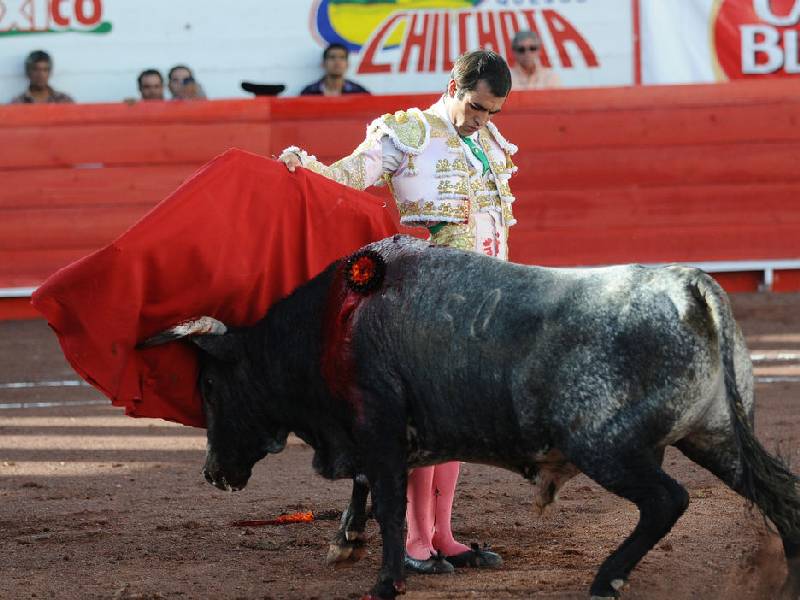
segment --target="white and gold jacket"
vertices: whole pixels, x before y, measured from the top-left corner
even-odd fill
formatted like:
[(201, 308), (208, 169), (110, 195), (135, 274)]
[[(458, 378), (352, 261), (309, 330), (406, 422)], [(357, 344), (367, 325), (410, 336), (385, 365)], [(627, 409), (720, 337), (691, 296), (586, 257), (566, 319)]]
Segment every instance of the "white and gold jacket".
[[(479, 162), (460, 138), (447, 116), (441, 100), (424, 112), (415, 108), (381, 116), (368, 126), (366, 138), (352, 154), (328, 166), (296, 147), (283, 151), (297, 153), (304, 167), (351, 187), (362, 190), (371, 185), (388, 184), (395, 199), (402, 223), (411, 226), (444, 223), (442, 227), (434, 229), (431, 239), (434, 243), (483, 252), (489, 242), (478, 237), (491, 237), (496, 246), (494, 252), (485, 249), (486, 254), (506, 258), (508, 228), (515, 223), (512, 211), (513, 198), (508, 181), (516, 170), (511, 157), (518, 149), (503, 137), (491, 122), (472, 137), (481, 147), (489, 160), (490, 170), (485, 175)], [(487, 233), (487, 229), (495, 229), (494, 233)]]

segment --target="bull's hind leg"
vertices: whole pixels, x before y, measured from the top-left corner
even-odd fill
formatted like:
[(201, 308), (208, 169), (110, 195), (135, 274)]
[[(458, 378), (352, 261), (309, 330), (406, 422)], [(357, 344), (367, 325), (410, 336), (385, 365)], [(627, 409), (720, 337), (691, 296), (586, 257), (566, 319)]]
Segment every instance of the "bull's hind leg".
[(601, 457), (596, 452), (586, 453), (592, 457), (589, 461), (575, 461), (576, 465), (585, 473), (608, 490), (636, 504), (640, 514), (637, 526), (630, 535), (602, 564), (590, 589), (593, 598), (616, 598), (631, 571), (651, 548), (667, 534), (688, 506), (688, 494), (684, 488), (664, 472), (660, 467), (655, 453), (649, 456), (621, 457), (607, 454)]
[(742, 450), (737, 450), (735, 432), (698, 433), (675, 444), (686, 456), (718, 477), (736, 492), (756, 504), (759, 508), (776, 526), (781, 536), (788, 568), (788, 575), (779, 597), (788, 600), (800, 600), (800, 494), (798, 490), (798, 479), (781, 463), (762, 448), (749, 429), (739, 432)]
[(354, 479), (350, 502), (348, 506), (342, 515), (340, 526), (330, 544), (326, 561), (330, 564), (348, 561), (358, 561), (366, 551), (364, 534), (367, 518), (366, 504), (369, 493), (369, 487), (366, 482), (359, 480), (364, 476), (359, 476)]

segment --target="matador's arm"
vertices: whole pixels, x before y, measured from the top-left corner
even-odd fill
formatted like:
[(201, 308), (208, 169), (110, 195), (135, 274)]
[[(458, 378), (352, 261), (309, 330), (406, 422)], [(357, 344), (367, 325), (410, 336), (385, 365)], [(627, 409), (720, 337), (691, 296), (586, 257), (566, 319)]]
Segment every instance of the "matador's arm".
[(368, 127), (365, 139), (350, 155), (330, 165), (326, 165), (296, 146), (285, 149), (279, 158), (283, 161), (289, 156), (294, 155), (303, 167), (340, 183), (359, 190), (363, 190), (370, 186), (383, 183), (384, 175), (394, 174), (406, 160), (408, 154), (418, 154), (427, 143), (429, 136), (429, 129), (420, 111), (413, 109), (409, 111), (399, 111), (393, 115), (388, 114), (372, 122)]
[(314, 156), (295, 146), (287, 148), (280, 156), (281, 161), (289, 154), (294, 154), (299, 159), (301, 166), (351, 188), (363, 190), (381, 181), (387, 165), (385, 165), (382, 139), (384, 135), (378, 131), (373, 129), (368, 132), (366, 139), (349, 155), (329, 165), (325, 165)]

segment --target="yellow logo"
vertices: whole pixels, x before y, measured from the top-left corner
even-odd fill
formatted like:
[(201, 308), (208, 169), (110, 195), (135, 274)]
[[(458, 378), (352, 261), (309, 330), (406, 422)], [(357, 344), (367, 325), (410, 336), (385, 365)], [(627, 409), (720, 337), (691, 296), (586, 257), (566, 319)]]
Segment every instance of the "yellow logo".
[[(382, 23), (394, 13), (436, 9), (468, 9), (480, 4), (481, 0), (321, 0), (314, 9), (317, 32), (327, 43), (341, 43), (353, 51), (359, 51), (369, 40)], [(385, 41), (387, 46), (396, 46), (400, 44), (405, 33), (405, 22), (396, 27), (393, 32)]]

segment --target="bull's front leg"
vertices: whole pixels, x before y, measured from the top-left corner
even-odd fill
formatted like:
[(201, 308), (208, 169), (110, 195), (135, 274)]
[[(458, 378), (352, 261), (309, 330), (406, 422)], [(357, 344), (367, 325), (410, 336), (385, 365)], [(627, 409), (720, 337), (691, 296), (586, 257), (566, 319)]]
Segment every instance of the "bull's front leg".
[(382, 564), (377, 583), (372, 589), (368, 598), (377, 599), (394, 599), (396, 595), (405, 593), (404, 560), (404, 541), (403, 537), (406, 502), (407, 470), (405, 461), (384, 460), (379, 470), (371, 474), (370, 479), (373, 503), (373, 511), (380, 528), (383, 546)]
[[(353, 436), (358, 443), (359, 462), (371, 488), (373, 513), (380, 529), (382, 540), (382, 563), (377, 582), (367, 597), (373, 600), (382, 599), (392, 599), (405, 592), (404, 557), (404, 528), (406, 504), (407, 468), (407, 443), (405, 401), (390, 385), (373, 392), (361, 388), (358, 398), (361, 402), (361, 414)], [(381, 370), (366, 368), (369, 374)]]
[(327, 559), (328, 564), (340, 563), (349, 560), (354, 562), (361, 559), (365, 551), (365, 529), (367, 518), (366, 504), (369, 493), (369, 486), (366, 479), (362, 474), (353, 479), (353, 486), (349, 505), (342, 515), (340, 526), (330, 544)]

